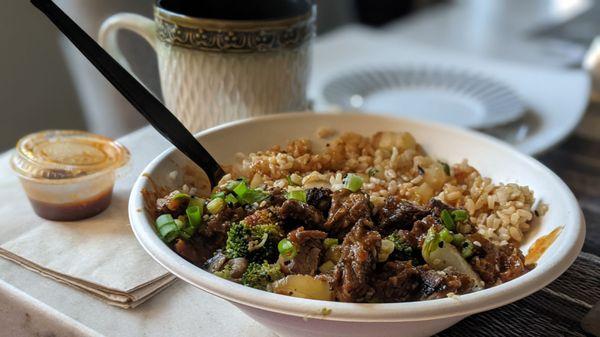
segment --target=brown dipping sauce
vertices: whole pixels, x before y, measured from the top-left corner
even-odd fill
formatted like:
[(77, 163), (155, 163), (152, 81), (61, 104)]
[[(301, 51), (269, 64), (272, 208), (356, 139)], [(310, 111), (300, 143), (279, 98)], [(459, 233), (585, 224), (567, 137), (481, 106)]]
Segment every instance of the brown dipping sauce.
[(544, 253), (556, 239), (562, 230), (563, 226), (556, 228), (548, 234), (541, 237), (537, 239), (529, 249), (526, 257), (525, 262), (527, 265), (536, 263), (541, 257)]
[(45, 219), (57, 221), (72, 221), (79, 220), (91, 217), (100, 213), (107, 208), (110, 204), (112, 196), (112, 188), (91, 198), (76, 202), (59, 204), (44, 202), (29, 198), (31, 204), (36, 214)]

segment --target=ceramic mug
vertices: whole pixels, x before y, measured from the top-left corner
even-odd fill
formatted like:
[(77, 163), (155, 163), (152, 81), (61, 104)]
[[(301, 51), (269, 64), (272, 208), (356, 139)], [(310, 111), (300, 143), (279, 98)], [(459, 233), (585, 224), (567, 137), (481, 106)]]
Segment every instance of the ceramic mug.
[(123, 65), (130, 68), (118, 46), (116, 33), (123, 28), (141, 35), (154, 49), (157, 55), (163, 98), (166, 104), (189, 130), (194, 132), (229, 121), (260, 115), (288, 111), (299, 111), (309, 108), (306, 95), (311, 59), (311, 45), (315, 32), (315, 6), (312, 0), (214, 0), (210, 1), (158, 0), (154, 7), (154, 21), (136, 14), (124, 13), (113, 15), (104, 22), (99, 33), (99, 43)]

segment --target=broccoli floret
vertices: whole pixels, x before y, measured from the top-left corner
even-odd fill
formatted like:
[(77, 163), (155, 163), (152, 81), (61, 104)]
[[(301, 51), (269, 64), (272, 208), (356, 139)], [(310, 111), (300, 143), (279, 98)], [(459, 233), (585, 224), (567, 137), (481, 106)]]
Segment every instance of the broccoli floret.
[(283, 273), (281, 272), (279, 264), (271, 264), (264, 262), (261, 264), (253, 262), (249, 264), (247, 269), (243, 275), (241, 281), (243, 285), (252, 287), (257, 289), (266, 290), (268, 284), (278, 280), (284, 277)]
[(248, 227), (251, 232), (253, 237), (258, 238), (262, 238), (265, 233), (269, 235), (270, 238), (282, 239), (284, 235), (283, 231), (278, 225), (274, 224), (261, 224), (250, 227)]
[(225, 253), (226, 256), (231, 259), (241, 257), (245, 257), (248, 253), (248, 239), (250, 235), (250, 231), (244, 224), (240, 222), (241, 223), (233, 223), (228, 230), (227, 237)]
[(271, 263), (277, 261), (279, 254), (277, 246), (279, 242), (284, 236), (283, 232), (280, 227), (274, 224), (262, 224), (250, 227), (252, 244), (249, 245), (256, 247), (258, 244), (260, 247), (249, 252), (248, 257), (249, 261), (260, 262), (267, 261)]
[(264, 261), (273, 262), (277, 260), (278, 256), (277, 243), (284, 237), (283, 232), (280, 227), (275, 224), (263, 224), (252, 226), (247, 225), (243, 222), (232, 224), (229, 230), (226, 245), (225, 255), (229, 258), (246, 257), (249, 261), (262, 263)]
[(394, 243), (394, 250), (391, 255), (390, 259), (400, 260), (405, 261), (412, 260), (414, 265), (421, 264), (421, 260), (416, 251), (402, 236), (397, 233), (393, 233), (386, 238)]

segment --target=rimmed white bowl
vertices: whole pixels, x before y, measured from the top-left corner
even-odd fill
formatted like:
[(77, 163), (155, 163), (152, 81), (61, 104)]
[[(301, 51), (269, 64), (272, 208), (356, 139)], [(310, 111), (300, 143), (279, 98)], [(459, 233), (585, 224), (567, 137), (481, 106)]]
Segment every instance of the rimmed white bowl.
[(352, 131), (367, 135), (380, 131), (409, 131), (430, 155), (452, 163), (461, 161), (464, 157), (484, 175), (490, 177), (496, 182), (513, 182), (531, 187), (535, 192), (535, 196), (550, 206), (549, 211), (528, 235), (522, 247), (524, 251), (538, 238), (559, 226), (565, 226), (557, 239), (541, 258), (536, 268), (522, 277), (490, 289), (453, 298), (417, 302), (382, 304), (354, 304), (300, 299), (256, 290), (219, 278), (197, 267), (180, 257), (159, 239), (154, 230), (154, 220), (145, 210), (144, 190), (153, 190), (155, 185), (177, 189), (183, 182), (181, 174), (175, 181), (167, 176), (174, 170), (186, 171), (190, 175), (201, 174), (190, 169), (194, 165), (176, 149), (167, 150), (152, 161), (137, 180), (132, 190), (129, 205), (129, 216), (134, 233), (145, 250), (159, 263), (178, 277), (203, 290), (229, 301), (250, 316), (282, 336), (426, 336), (441, 331), (469, 315), (498, 307), (518, 300), (542, 288), (556, 278), (570, 266), (582, 248), (585, 232), (585, 223), (580, 209), (571, 191), (554, 173), (537, 161), (490, 137), (470, 131), (419, 121), (361, 114), (330, 114), (288, 113), (234, 122), (201, 132), (197, 136), (208, 150), (223, 164), (231, 163), (237, 152), (250, 152), (269, 148), (276, 144), (284, 144), (290, 139), (306, 137), (318, 144), (326, 143), (315, 135), (319, 127), (329, 127), (342, 132)]

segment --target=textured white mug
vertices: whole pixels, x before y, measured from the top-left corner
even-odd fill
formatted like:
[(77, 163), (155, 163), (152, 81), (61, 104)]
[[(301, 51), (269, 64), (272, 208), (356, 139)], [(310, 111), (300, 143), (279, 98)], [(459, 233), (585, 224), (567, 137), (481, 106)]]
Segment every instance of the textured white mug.
[(143, 37), (157, 52), (162, 92), (165, 104), (192, 133), (229, 121), (255, 116), (280, 112), (305, 110), (308, 106), (306, 94), (311, 58), (311, 42), (314, 35), (315, 6), (307, 0), (299, 15), (268, 19), (242, 20), (203, 18), (165, 8), (164, 1), (159, 0), (154, 8), (154, 21), (136, 14), (122, 13), (111, 16), (102, 25), (99, 35), (99, 43), (123, 65), (130, 69), (117, 44), (117, 32), (121, 29), (131, 30)]

